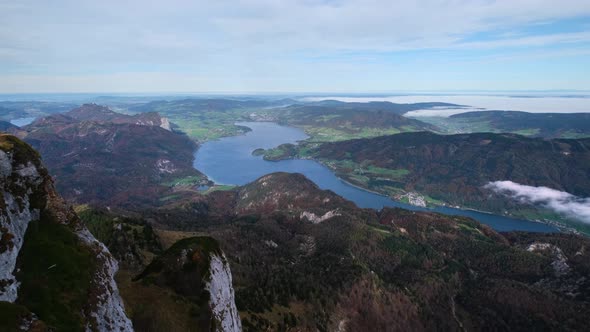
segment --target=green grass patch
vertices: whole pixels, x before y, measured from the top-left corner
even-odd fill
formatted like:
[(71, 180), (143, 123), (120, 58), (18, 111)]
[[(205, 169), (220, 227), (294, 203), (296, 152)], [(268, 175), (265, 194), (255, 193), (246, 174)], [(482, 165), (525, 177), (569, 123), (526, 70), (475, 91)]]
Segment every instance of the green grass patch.
[(163, 185), (171, 187), (180, 186), (195, 186), (200, 184), (204, 179), (204, 177), (200, 176), (186, 176), (188, 177), (179, 178), (169, 181), (163, 183)]
[(181, 195), (177, 194), (170, 194), (172, 195), (168, 195), (161, 198), (160, 199), (161, 202), (167, 202), (173, 200), (175, 200), (181, 197)]
[(206, 195), (216, 191), (228, 191), (232, 190), (237, 187), (236, 186), (230, 185), (216, 185), (211, 187), (202, 193), (205, 195)]
[(409, 170), (405, 169), (394, 169), (382, 168), (374, 166), (369, 166), (364, 169), (367, 173), (370, 173), (375, 175), (382, 176), (395, 179), (401, 178), (409, 174), (410, 172)]
[(20, 252), (18, 260), (19, 271), (16, 276), (20, 282), (18, 304), (24, 305), (37, 315), (42, 320), (57, 331), (84, 331), (84, 321), (81, 310), (88, 301), (89, 287), (97, 264), (93, 253), (81, 243), (80, 239), (66, 226), (46, 221), (34, 221), (29, 224), (26, 234), (23, 247)]

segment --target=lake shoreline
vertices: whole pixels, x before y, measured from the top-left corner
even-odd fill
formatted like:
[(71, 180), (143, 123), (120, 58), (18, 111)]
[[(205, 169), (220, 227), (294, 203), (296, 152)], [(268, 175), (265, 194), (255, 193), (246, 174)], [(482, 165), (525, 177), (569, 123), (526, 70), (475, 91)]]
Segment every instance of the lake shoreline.
[(556, 227), (537, 220), (534, 221), (514, 218), (472, 209), (459, 209), (443, 205), (434, 205), (434, 208), (417, 206), (395, 200), (385, 194), (379, 193), (350, 182), (340, 176), (329, 167), (320, 161), (310, 158), (301, 159), (296, 158), (273, 161), (264, 160), (261, 156), (253, 156), (251, 152), (258, 148), (267, 149), (287, 143), (295, 144), (309, 136), (299, 128), (284, 126), (271, 122), (238, 122), (239, 125), (249, 127), (253, 130), (243, 135), (223, 138), (200, 145), (195, 154), (194, 167), (200, 171), (217, 184), (245, 185), (264, 175), (277, 172), (301, 173), (322, 189), (329, 190), (346, 199), (353, 202), (360, 208), (370, 208), (378, 211), (385, 207), (469, 217), (500, 231), (560, 232)]

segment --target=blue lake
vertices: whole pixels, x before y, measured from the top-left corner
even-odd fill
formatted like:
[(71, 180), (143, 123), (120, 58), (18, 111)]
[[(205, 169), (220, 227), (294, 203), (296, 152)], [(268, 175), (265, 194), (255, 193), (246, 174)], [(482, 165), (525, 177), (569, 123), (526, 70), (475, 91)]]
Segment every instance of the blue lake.
[(23, 118), (19, 118), (11, 120), (10, 123), (19, 127), (22, 127), (27, 125), (33, 122), (36, 118), (34, 117), (27, 117)]
[(539, 232), (558, 232), (556, 228), (545, 224), (474, 211), (445, 207), (437, 207), (432, 209), (422, 208), (392, 200), (387, 197), (366, 191), (348, 184), (340, 179), (328, 168), (313, 160), (287, 160), (275, 162), (266, 161), (260, 156), (253, 156), (251, 152), (258, 148), (268, 149), (284, 143), (295, 143), (308, 137), (304, 132), (296, 128), (288, 127), (268, 122), (246, 122), (237, 124), (253, 129), (245, 135), (229, 137), (207, 142), (201, 146), (195, 154), (194, 166), (218, 184), (244, 185), (266, 174), (277, 172), (301, 173), (314, 182), (322, 189), (329, 189), (341, 196), (356, 203), (358, 207), (380, 209), (384, 207), (398, 207), (416, 211), (427, 211), (471, 217), (499, 231), (506, 231), (517, 230)]

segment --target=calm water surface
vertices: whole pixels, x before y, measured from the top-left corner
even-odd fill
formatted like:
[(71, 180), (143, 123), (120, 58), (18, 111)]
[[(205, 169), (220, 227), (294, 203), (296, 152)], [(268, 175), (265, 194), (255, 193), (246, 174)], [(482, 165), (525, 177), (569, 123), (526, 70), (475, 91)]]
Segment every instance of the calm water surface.
[(19, 118), (11, 120), (10, 123), (19, 127), (22, 127), (32, 123), (36, 118), (34, 117), (26, 117), (24, 118)]
[(252, 151), (258, 148), (268, 149), (284, 143), (293, 143), (308, 138), (304, 132), (296, 128), (281, 126), (275, 123), (265, 122), (246, 122), (237, 124), (253, 129), (245, 135), (224, 138), (203, 144), (196, 153), (194, 166), (218, 184), (244, 185), (255, 180), (263, 175), (275, 172), (284, 172), (301, 173), (314, 182), (321, 188), (331, 190), (343, 197), (356, 203), (359, 207), (379, 209), (385, 206), (390, 207), (399, 207), (416, 211), (432, 211), (452, 215), (468, 216), (490, 226), (499, 231), (519, 230), (541, 232), (557, 232), (556, 228), (544, 224), (473, 211), (446, 207), (439, 207), (431, 209), (422, 208), (392, 200), (387, 197), (376, 194), (351, 186), (340, 179), (328, 168), (313, 160), (288, 160), (273, 162), (263, 160), (261, 156), (253, 156)]

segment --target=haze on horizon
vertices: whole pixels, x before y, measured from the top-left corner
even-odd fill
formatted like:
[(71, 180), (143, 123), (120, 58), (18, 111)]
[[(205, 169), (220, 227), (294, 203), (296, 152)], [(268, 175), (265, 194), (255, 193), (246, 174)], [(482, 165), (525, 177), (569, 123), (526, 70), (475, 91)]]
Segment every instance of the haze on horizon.
[(590, 0), (535, 0), (494, 1), (486, 0), (461, 1), (313, 0), (289, 1), (255, 0), (231, 1), (116, 1), (58, 0), (50, 2), (0, 0), (0, 93), (103, 92), (160, 92), (356, 92), (437, 90), (590, 90)]

